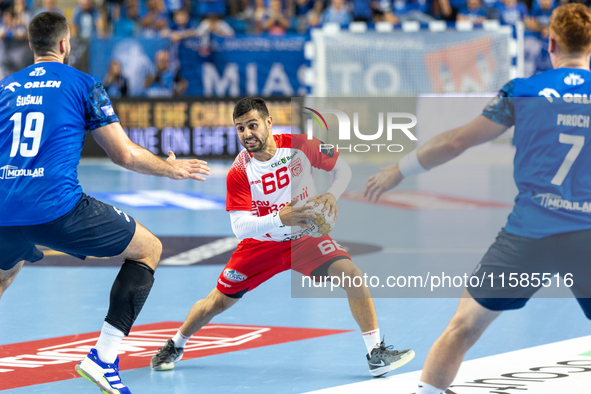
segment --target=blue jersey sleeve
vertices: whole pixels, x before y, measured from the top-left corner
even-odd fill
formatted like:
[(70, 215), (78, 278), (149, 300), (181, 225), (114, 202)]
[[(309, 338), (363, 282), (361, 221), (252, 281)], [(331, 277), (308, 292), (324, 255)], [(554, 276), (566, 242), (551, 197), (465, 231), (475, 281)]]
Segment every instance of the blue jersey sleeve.
[(113, 109), (111, 101), (101, 82), (96, 82), (92, 88), (85, 102), (85, 120), (87, 129), (91, 131), (115, 122), (119, 122), (119, 119)]
[(489, 102), (483, 111), (482, 115), (499, 124), (509, 127), (513, 126), (515, 122), (515, 118), (513, 100), (514, 81), (511, 81), (503, 86), (495, 98)]

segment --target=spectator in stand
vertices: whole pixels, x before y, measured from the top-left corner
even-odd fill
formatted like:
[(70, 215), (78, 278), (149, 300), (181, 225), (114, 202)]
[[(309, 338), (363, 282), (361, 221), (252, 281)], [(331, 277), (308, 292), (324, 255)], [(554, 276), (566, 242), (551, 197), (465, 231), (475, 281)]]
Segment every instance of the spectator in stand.
[(321, 21), (325, 4), (323, 0), (315, 0), (312, 9), (307, 12), (306, 17), (306, 29), (313, 28), (321, 26)]
[(272, 36), (284, 36), (291, 24), (290, 21), (283, 13), (281, 0), (270, 0), (270, 6), (262, 17), (260, 22), (262, 31), (266, 32)]
[(198, 10), (200, 15), (207, 17), (213, 16), (222, 17), (226, 15), (226, 9), (224, 0), (199, 0), (199, 8)]
[(55, 12), (63, 15), (63, 12), (58, 8), (57, 4), (57, 0), (42, 0), (42, 7), (36, 10), (34, 15), (36, 15), (42, 12)]
[(247, 19), (252, 18), (254, 13), (254, 9), (249, 1), (250, 0), (229, 0), (230, 11), (230, 15), (237, 19)]
[(482, 5), (487, 14), (487, 19), (496, 20), (494, 19), (499, 20), (500, 18), (499, 14), (502, 3), (498, 0), (482, 0)]
[(32, 17), (30, 12), (28, 11), (27, 6), (26, 0), (15, 0), (13, 8), (14, 16), (14, 22), (16, 27), (22, 28), (26, 31), (28, 30), (28, 26), (30, 21)]
[(532, 8), (529, 15), (525, 19), (525, 24), (528, 29), (532, 31), (540, 32), (543, 38), (547, 38), (549, 33), (549, 27), (550, 17), (555, 7), (553, 0), (539, 0), (534, 2)]
[(352, 16), (345, 3), (345, 0), (331, 0), (331, 5), (323, 13), (321, 19), (321, 24), (330, 23), (336, 23), (342, 26), (347, 25), (352, 21)]
[(147, 0), (147, 12), (140, 18), (140, 25), (142, 28), (142, 35), (145, 37), (155, 37), (160, 36), (161, 31), (168, 26), (169, 21), (165, 12), (163, 4), (161, 0)]
[(224, 20), (220, 17), (216, 15), (210, 15), (205, 17), (199, 25), (196, 32), (196, 36), (202, 36), (211, 34), (216, 36), (223, 37), (232, 37), (235, 33), (231, 26)]
[(487, 19), (487, 15), (486, 11), (482, 5), (480, 0), (467, 0), (466, 5), (460, 8), (457, 15), (457, 21), (469, 21), (475, 24), (480, 24)]
[(121, 63), (117, 60), (114, 59), (110, 62), (108, 71), (103, 81), (103, 85), (110, 98), (116, 98), (127, 97), (128, 87), (126, 78), (122, 74)]
[(393, 6), (393, 10), (396, 16), (402, 21), (416, 21), (420, 23), (428, 23), (436, 19), (429, 14), (431, 7), (431, 0), (394, 0)]
[(371, 22), (373, 18), (373, 13), (370, 0), (352, 0), (352, 6), (353, 4), (352, 12), (354, 21)]
[(14, 15), (12, 10), (7, 10), (2, 13), (2, 24), (0, 24), (0, 39), (8, 38), (17, 39), (25, 39), (27, 36), (27, 31), (21, 26), (16, 26)]
[(141, 33), (141, 28), (139, 24), (139, 0), (125, 0), (123, 4), (124, 6), (120, 9), (119, 16), (114, 13), (112, 14), (113, 20), (113, 35), (116, 37), (132, 37)]
[(295, 9), (296, 17), (298, 17), (306, 15), (308, 11), (312, 9), (314, 1), (312, 0), (296, 0), (295, 3)]
[(459, 9), (466, 5), (466, 0), (439, 0), (433, 2), (433, 15), (437, 16), (441, 16), (444, 20), (449, 21), (456, 21)]
[(180, 9), (174, 13), (171, 21), (168, 28), (162, 31), (162, 37), (169, 37), (173, 42), (177, 43), (186, 38), (195, 37), (197, 34), (196, 28), (193, 22), (191, 21), (189, 13), (186, 9)]
[(125, 2), (124, 0), (105, 0), (103, 4), (105, 5), (106, 13), (107, 24), (109, 24), (120, 20), (123, 6)]
[(164, 5), (166, 12), (168, 15), (169, 19), (173, 19), (174, 13), (182, 9), (188, 10), (190, 6), (190, 2), (188, 2), (184, 0), (164, 0)]
[(79, 6), (75, 9), (71, 29), (71, 33), (72, 37), (76, 37), (84, 39), (88, 39), (96, 34), (100, 38), (105, 38), (105, 27), (102, 15), (96, 8), (93, 0), (79, 0)]
[(297, 22), (297, 28), (298, 32), (303, 34), (306, 30), (308, 25), (307, 20), (307, 13), (313, 8), (314, 0), (295, 0), (295, 15)]
[(160, 50), (156, 53), (155, 60), (155, 70), (146, 77), (144, 84), (147, 97), (156, 97), (160, 98), (169, 97), (179, 97), (183, 95), (188, 86), (188, 82), (182, 77), (177, 69), (174, 69), (170, 63), (170, 59), (168, 51), (164, 50)]
[(392, 0), (372, 0), (372, 6), (374, 17), (374, 22), (388, 22), (394, 24), (401, 22), (393, 11), (393, 5)]
[(504, 0), (500, 3), (498, 5), (499, 12), (498, 17), (501, 23), (507, 25), (514, 25), (518, 22), (523, 20), (527, 15), (528, 11), (526, 5), (516, 0)]
[(6, 11), (8, 11), (13, 5), (13, 0), (0, 0), (0, 15)]
[(259, 34), (263, 31), (261, 22), (267, 11), (265, 5), (265, 1), (263, 0), (255, 0), (255, 10), (253, 16), (253, 31), (255, 34)]

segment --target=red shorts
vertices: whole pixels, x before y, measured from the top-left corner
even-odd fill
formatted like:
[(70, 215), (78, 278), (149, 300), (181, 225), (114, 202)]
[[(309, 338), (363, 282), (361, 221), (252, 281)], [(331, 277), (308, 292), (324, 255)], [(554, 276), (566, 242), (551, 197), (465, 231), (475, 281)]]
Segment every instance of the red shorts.
[(217, 289), (224, 294), (238, 298), (248, 291), (252, 290), (275, 275), (284, 271), (292, 269), (306, 276), (326, 276), (328, 267), (332, 262), (342, 259), (352, 259), (346, 250), (328, 235), (320, 238), (315, 238), (307, 236), (294, 241), (277, 242), (267, 241), (259, 241), (249, 238), (240, 242), (237, 249), (218, 278)]

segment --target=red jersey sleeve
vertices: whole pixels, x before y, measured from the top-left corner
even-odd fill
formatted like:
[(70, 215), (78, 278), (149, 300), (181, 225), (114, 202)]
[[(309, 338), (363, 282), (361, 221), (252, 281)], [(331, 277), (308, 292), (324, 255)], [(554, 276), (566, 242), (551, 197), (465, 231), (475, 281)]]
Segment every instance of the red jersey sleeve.
[(242, 152), (237, 158), (231, 168), (227, 176), (227, 186), (226, 209), (228, 211), (251, 211), (252, 200), (250, 187), (246, 170), (246, 165), (247, 161)]
[(308, 158), (313, 167), (327, 171), (331, 171), (334, 167), (338, 158), (339, 154), (334, 148), (327, 148), (322, 141), (315, 137), (313, 137), (310, 141), (304, 133), (300, 135), (295, 135), (291, 136), (291, 144), (293, 149), (301, 150)]

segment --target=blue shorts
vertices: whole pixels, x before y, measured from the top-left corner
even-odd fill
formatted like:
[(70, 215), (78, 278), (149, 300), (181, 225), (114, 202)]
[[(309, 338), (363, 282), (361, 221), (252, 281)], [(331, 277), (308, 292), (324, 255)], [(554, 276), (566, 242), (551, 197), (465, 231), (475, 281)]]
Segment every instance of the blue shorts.
[[(489, 249), (472, 275), (480, 277), (485, 274), (487, 279), (491, 274), (495, 275), (493, 283), (488, 279), (483, 281), (482, 287), (468, 287), (468, 292), (482, 306), (490, 310), (498, 311), (518, 309), (524, 306), (527, 302), (542, 286), (524, 285), (520, 284), (514, 287), (508, 285), (511, 274), (519, 278), (523, 274), (531, 280), (533, 273), (538, 273), (538, 278), (544, 273), (550, 274), (553, 286), (556, 287), (556, 273), (563, 275), (570, 272), (574, 283), (570, 289), (581, 306), (586, 316), (591, 320), (591, 230), (587, 230), (553, 235), (539, 239), (517, 236), (502, 230), (497, 237), (495, 242)], [(500, 279), (503, 274), (505, 279)]]
[(44, 254), (35, 246), (40, 245), (71, 255), (80, 259), (84, 259), (88, 256), (101, 257), (110, 257), (119, 255), (126, 249), (135, 234), (136, 224), (134, 219), (116, 208), (84, 194), (71, 211), (59, 218), (44, 224), (24, 226), (0, 226), (0, 270), (6, 270), (10, 269), (23, 259), (33, 263), (42, 259)]

